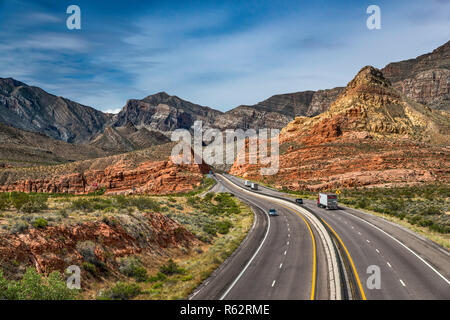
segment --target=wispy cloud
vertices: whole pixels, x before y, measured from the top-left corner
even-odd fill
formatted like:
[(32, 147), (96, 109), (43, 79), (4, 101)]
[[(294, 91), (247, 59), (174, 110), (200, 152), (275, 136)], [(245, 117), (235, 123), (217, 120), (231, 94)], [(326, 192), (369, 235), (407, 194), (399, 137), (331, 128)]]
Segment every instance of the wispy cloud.
[(273, 94), (314, 89), (322, 89), (346, 84), (363, 65), (370, 64), (380, 67), (389, 62), (414, 57), (429, 51), (449, 40), (448, 2), (438, 0), (412, 2), (404, 0), (394, 2), (380, 0), (383, 30), (369, 31), (365, 25), (366, 13), (363, 5), (354, 3), (343, 5), (341, 1), (316, 1), (311, 3), (294, 1), (272, 2), (268, 1), (186, 2), (147, 2), (132, 0), (103, 3), (79, 0), (83, 18), (81, 31), (68, 31), (65, 26), (65, 7), (58, 2), (46, 1), (23, 2), (8, 0), (0, 13), (0, 77), (13, 77), (51, 92), (100, 109), (115, 112), (125, 104), (127, 99), (140, 98), (159, 91), (165, 91), (200, 104), (226, 110), (241, 104), (253, 104)]

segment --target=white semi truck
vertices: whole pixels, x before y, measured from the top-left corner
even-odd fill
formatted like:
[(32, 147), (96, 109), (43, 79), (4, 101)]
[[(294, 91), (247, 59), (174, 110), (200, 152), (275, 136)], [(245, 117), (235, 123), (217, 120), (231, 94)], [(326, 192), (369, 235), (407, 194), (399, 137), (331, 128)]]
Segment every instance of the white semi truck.
[(338, 205), (337, 196), (336, 194), (326, 193), (319, 193), (318, 196), (317, 206), (322, 208), (331, 209), (338, 209)]
[(245, 180), (245, 186), (247, 187), (251, 187), (251, 182), (247, 180)]

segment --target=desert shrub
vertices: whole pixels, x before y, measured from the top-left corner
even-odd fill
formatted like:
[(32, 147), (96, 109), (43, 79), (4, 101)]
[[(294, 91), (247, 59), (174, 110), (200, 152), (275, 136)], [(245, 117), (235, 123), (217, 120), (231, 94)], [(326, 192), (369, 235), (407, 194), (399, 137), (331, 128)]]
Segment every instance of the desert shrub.
[(73, 201), (71, 205), (71, 209), (76, 210), (86, 211), (88, 212), (93, 211), (93, 208), (91, 202), (85, 199), (78, 199), (74, 201)]
[(119, 268), (119, 271), (126, 276), (135, 278), (137, 281), (142, 282), (147, 280), (147, 271), (142, 265), (141, 261), (138, 259), (134, 257), (129, 257), (121, 260)]
[(95, 276), (97, 272), (96, 266), (93, 264), (89, 262), (83, 262), (82, 264), (82, 268), (87, 271), (91, 274)]
[(217, 223), (217, 232), (221, 234), (227, 234), (232, 226), (232, 223), (230, 221), (226, 220), (225, 221), (221, 221)]
[(59, 272), (52, 272), (48, 277), (38, 274), (34, 268), (28, 268), (25, 273), (22, 279), (8, 281), (3, 277), (3, 273), (0, 269), (0, 300), (70, 300), (75, 298), (78, 292), (76, 290), (72, 290), (68, 288), (63, 278)]
[(169, 276), (172, 275), (177, 274), (181, 274), (185, 272), (185, 270), (179, 267), (178, 264), (171, 259), (166, 263), (168, 264), (163, 265), (160, 267), (160, 271), (161, 273)]
[(28, 224), (27, 224), (24, 222), (17, 222), (10, 228), (11, 233), (15, 234), (17, 233), (21, 233), (27, 230), (28, 230)]
[(171, 197), (170, 198), (169, 196), (168, 201), (174, 203), (178, 201), (175, 199), (176, 198)]
[(24, 204), (25, 204), (30, 201), (30, 197), (28, 194), (24, 193), (19, 193), (13, 192), (11, 196), (11, 202), (15, 209), (20, 210)]
[(160, 272), (158, 272), (156, 276), (149, 277), (148, 280), (149, 281), (151, 282), (164, 281), (167, 279), (167, 276), (164, 274)]
[(0, 199), (0, 210), (5, 210), (9, 208), (11, 203), (10, 202), (8, 198), (2, 197)]
[(68, 216), (67, 210), (65, 209), (60, 209), (55, 213), (62, 218), (67, 218)]
[(36, 228), (44, 228), (48, 226), (48, 222), (45, 218), (39, 217), (41, 218), (37, 218), (31, 222), (32, 226)]
[(91, 241), (84, 241), (82, 242), (78, 242), (76, 247), (78, 251), (82, 256), (84, 260), (91, 263), (95, 263), (97, 261), (97, 257), (95, 253), (96, 244)]
[(214, 196), (214, 193), (210, 193), (212, 192), (208, 193), (204, 196), (204, 200), (209, 201), (211, 201)]
[(140, 198), (132, 198), (128, 200), (129, 204), (136, 207), (140, 210), (145, 210), (160, 211), (160, 208), (159, 203), (151, 199), (143, 197), (138, 197)]
[(122, 300), (128, 300), (133, 298), (141, 294), (141, 290), (139, 286), (137, 284), (133, 283), (129, 284), (121, 282), (118, 282), (115, 286), (101, 293), (99, 298), (101, 299)]
[(40, 212), (43, 210), (48, 209), (47, 202), (46, 204), (47, 199), (45, 198), (37, 197), (35, 198), (30, 198), (28, 202), (24, 203), (20, 209), (21, 212), (28, 213), (35, 213)]

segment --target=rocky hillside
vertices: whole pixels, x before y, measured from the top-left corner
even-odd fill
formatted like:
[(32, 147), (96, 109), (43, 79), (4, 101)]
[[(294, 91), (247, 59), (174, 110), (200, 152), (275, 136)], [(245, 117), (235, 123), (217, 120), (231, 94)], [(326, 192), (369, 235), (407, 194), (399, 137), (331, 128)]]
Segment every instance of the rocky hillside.
[(107, 126), (103, 132), (94, 138), (89, 142), (89, 146), (93, 146), (105, 151), (116, 152), (127, 152), (135, 150), (148, 148), (152, 146), (158, 145), (170, 142), (170, 139), (166, 136), (158, 131), (153, 130), (149, 130), (144, 127), (137, 129), (133, 124), (129, 123), (126, 126), (120, 127)]
[(124, 126), (130, 123), (139, 128), (145, 128), (165, 133), (178, 129), (190, 129), (193, 124), (196, 120), (202, 120), (204, 126), (212, 124), (216, 118), (222, 114), (221, 112), (210, 108), (201, 106), (181, 99), (176, 96), (172, 96), (162, 92), (147, 97), (141, 100), (129, 100), (119, 114), (113, 118), (112, 125), (118, 127)]
[(343, 89), (339, 87), (330, 90), (308, 91), (277, 95), (273, 96), (266, 100), (252, 106), (247, 106), (243, 105), (233, 109), (218, 117), (213, 126), (223, 130), (229, 128), (234, 129), (238, 128), (245, 129), (251, 128), (255, 129), (264, 128), (274, 128), (281, 129), (284, 127), (297, 116), (314, 116), (328, 110), (330, 105), (337, 97)]
[(298, 117), (287, 126), (280, 134), (280, 170), (275, 176), (259, 176), (259, 165), (234, 165), (231, 170), (233, 174), (293, 189), (326, 189), (367, 185), (400, 184), (424, 181), (445, 181), (449, 175), (447, 160), (450, 154), (448, 149), (450, 133), (450, 116), (444, 112), (436, 111), (415, 102), (398, 92), (377, 68), (364, 67), (348, 85), (331, 106), (329, 111), (312, 118)]
[(112, 153), (93, 146), (75, 145), (50, 138), (44, 134), (25, 131), (0, 123), (0, 167), (17, 166), (33, 166), (47, 164), (55, 164), (101, 157)]
[(93, 108), (82, 105), (64, 98), (52, 95), (37, 87), (29, 86), (23, 83), (10, 78), (0, 78), (0, 122), (6, 124), (25, 130), (44, 134), (52, 138), (72, 143), (81, 143), (87, 141), (93, 136), (102, 131), (105, 125), (109, 120), (110, 116)]
[(0, 168), (0, 192), (18, 191), (24, 192), (63, 193), (80, 194), (86, 194), (93, 191), (97, 188), (104, 188), (107, 194), (125, 194), (133, 192), (138, 193), (164, 194), (169, 193), (190, 191), (201, 184), (204, 174), (209, 172), (209, 168), (206, 164), (198, 165), (177, 165), (170, 161), (170, 156), (174, 143), (169, 143), (129, 153), (53, 166), (45, 166), (30, 168)]
[(382, 71), (386, 78), (390, 79), (394, 87), (408, 97), (413, 99), (432, 108), (450, 112), (450, 41), (436, 49), (431, 53), (425, 54), (416, 58), (399, 62), (388, 64)]

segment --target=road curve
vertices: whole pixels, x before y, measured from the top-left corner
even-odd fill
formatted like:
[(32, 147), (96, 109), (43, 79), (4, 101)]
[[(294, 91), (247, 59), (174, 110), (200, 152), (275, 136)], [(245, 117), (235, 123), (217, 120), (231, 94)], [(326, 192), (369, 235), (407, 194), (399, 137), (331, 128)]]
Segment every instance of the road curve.
[[(216, 178), (221, 190), (231, 192), (251, 206), (255, 213), (255, 219), (254, 224), (247, 237), (233, 255), (193, 292), (189, 298), (197, 300), (217, 299), (238, 300), (269, 300), (274, 299), (291, 300), (329, 299), (327, 266), (323, 247), (318, 238), (317, 231), (312, 228), (305, 219), (288, 208), (268, 200), (245, 193), (232, 183), (218, 176)], [(280, 216), (268, 218), (267, 211), (274, 207)]]
[[(402, 300), (417, 299), (450, 299), (450, 255), (448, 251), (412, 232), (378, 217), (356, 210), (340, 206), (340, 210), (327, 210), (317, 207), (315, 201), (305, 200), (302, 207), (317, 215), (338, 235), (347, 249), (354, 263), (356, 271), (360, 278), (364, 293), (367, 299), (377, 299), (381, 300), (394, 299)], [(374, 288), (369, 278), (372, 274), (369, 269), (376, 265), (380, 271), (380, 288)], [(289, 195), (263, 187), (257, 192), (293, 200)], [(231, 176), (226, 176), (236, 183), (242, 183), (242, 180)]]

